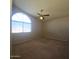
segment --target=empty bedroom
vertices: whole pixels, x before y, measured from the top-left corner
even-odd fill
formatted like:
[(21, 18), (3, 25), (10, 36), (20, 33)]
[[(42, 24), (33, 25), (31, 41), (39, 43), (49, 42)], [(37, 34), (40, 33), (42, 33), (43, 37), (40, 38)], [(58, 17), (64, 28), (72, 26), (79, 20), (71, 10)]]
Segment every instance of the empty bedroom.
[(12, 0), (11, 20), (11, 30), (10, 47), (11, 59), (69, 59), (69, 0)]

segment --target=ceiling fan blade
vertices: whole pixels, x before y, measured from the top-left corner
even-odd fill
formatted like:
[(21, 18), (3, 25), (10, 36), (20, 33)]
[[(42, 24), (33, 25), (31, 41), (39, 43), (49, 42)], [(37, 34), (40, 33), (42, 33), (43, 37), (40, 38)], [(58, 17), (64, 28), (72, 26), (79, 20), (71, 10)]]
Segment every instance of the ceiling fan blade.
[(42, 15), (40, 13), (36, 13), (40, 16)]
[(51, 16), (48, 14), (44, 15), (42, 16)]
[(51, 16), (49, 14), (41, 15), (43, 14), (37, 13), (39, 16)]

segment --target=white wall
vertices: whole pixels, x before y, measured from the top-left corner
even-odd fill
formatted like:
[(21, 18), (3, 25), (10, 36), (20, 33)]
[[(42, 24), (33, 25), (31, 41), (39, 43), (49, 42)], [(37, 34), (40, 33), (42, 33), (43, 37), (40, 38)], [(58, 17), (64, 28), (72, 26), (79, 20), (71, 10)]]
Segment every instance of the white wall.
[[(11, 32), (11, 42), (14, 43), (20, 43), (25, 41), (29, 39), (33, 39), (37, 38), (44, 37), (51, 39), (55, 39), (60, 40), (68, 41), (69, 37), (69, 20), (68, 16), (54, 19), (52, 19), (45, 23), (43, 23), (39, 20), (32, 16), (27, 13), (26, 13), (30, 18), (32, 22), (32, 32), (30, 33), (18, 33), (20, 34), (16, 33), (18, 34), (12, 34)], [(22, 12), (22, 10), (21, 10), (16, 7), (14, 7), (12, 14), (16, 13), (17, 12)]]
[[(29, 33), (11, 33), (11, 42), (15, 44), (16, 43), (21, 43), (29, 39), (30, 40), (31, 39), (40, 38), (41, 36), (41, 22), (39, 20), (32, 16), (27, 13), (26, 13), (30, 18), (32, 22), (32, 31)], [(23, 12), (25, 11), (21, 11), (19, 8), (15, 7), (14, 6), (12, 13), (13, 14), (17, 12)]]
[(69, 20), (68, 15), (67, 17), (63, 17), (55, 19), (51, 19), (51, 20), (45, 23), (46, 35), (47, 38), (61, 40), (68, 41), (69, 37)]

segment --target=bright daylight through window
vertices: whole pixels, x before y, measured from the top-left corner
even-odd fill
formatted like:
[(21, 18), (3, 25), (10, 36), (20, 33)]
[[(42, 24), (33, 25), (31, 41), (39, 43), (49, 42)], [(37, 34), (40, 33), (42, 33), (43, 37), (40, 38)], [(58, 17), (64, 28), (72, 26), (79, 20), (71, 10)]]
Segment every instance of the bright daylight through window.
[(16, 33), (27, 32), (31, 32), (31, 21), (29, 17), (25, 14), (21, 13), (15, 13), (14, 15), (13, 13), (12, 20), (12, 33)]

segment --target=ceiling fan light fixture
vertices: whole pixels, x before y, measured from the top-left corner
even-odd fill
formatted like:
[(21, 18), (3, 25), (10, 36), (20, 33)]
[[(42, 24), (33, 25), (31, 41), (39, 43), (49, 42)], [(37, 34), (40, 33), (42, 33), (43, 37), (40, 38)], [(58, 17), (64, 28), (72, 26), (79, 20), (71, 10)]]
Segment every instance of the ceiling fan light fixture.
[(41, 16), (40, 15), (40, 19), (43, 20), (45, 18)]

